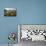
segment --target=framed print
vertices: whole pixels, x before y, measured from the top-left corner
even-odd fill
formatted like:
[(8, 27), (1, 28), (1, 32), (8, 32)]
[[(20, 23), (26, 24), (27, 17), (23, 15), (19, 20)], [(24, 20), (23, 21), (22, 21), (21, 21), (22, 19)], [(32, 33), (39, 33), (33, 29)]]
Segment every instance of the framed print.
[(4, 16), (16, 16), (16, 9), (14, 8), (5, 8), (4, 11)]

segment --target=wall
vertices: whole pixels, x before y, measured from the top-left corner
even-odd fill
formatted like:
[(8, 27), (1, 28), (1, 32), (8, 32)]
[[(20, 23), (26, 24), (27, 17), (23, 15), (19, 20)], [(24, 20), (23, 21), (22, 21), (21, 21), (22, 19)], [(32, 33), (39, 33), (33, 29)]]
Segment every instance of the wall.
[[(7, 37), (10, 31), (11, 32), (16, 32), (17, 34), (17, 24), (46, 24), (46, 0), (0, 0), (0, 44), (4, 44), (9, 42), (8, 41)], [(7, 7), (12, 7), (17, 9), (17, 16), (15, 17), (5, 17), (3, 16), (3, 12), (4, 8), (6, 8)], [(16, 41), (17, 43), (17, 40)]]

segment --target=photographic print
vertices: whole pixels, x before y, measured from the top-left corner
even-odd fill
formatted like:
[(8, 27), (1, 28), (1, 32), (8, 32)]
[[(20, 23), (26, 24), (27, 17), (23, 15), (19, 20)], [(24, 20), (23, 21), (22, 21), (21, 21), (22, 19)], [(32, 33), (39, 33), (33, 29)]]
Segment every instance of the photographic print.
[(4, 16), (16, 16), (16, 9), (14, 8), (5, 8), (4, 11)]

